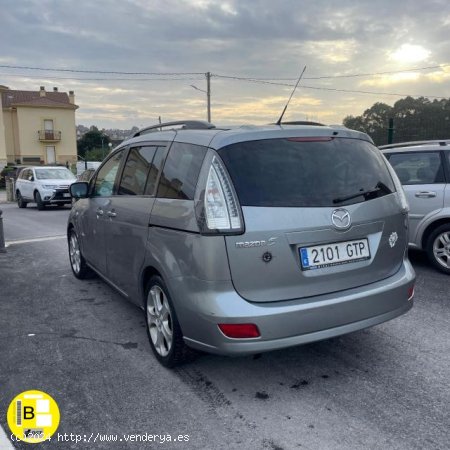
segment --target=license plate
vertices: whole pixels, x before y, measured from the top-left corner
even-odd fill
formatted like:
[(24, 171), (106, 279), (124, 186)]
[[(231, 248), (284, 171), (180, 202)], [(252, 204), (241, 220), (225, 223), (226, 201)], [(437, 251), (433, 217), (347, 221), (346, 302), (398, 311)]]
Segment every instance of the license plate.
[(63, 193), (63, 197), (68, 197), (66, 198), (70, 197), (70, 193)]
[(350, 263), (366, 260), (370, 258), (370, 251), (368, 241), (365, 237), (364, 239), (355, 240), (308, 247), (299, 248), (299, 251), (302, 270), (310, 270), (323, 268)]

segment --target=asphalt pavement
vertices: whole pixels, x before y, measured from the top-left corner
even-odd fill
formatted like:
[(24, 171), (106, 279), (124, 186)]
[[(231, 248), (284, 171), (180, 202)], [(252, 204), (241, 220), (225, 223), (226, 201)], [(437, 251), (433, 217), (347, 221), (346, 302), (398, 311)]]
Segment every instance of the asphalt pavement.
[[(18, 393), (31, 389), (46, 391), (58, 402), (62, 414), (58, 433), (119, 435), (142, 434), (189, 436), (188, 442), (150, 444), (139, 442), (44, 442), (36, 448), (87, 449), (139, 449), (143, 448), (236, 449), (448, 449), (450, 390), (450, 319), (449, 278), (429, 267), (422, 254), (413, 252), (412, 257), (417, 273), (415, 305), (406, 315), (376, 327), (325, 341), (256, 356), (235, 358), (201, 355), (191, 363), (173, 371), (161, 367), (152, 355), (147, 339), (143, 313), (98, 278), (80, 282), (71, 273), (64, 238), (9, 245), (6, 254), (0, 254), (0, 423), (8, 435), (5, 413), (9, 403)], [(5, 216), (7, 242), (27, 238), (17, 225), (19, 218), (30, 221), (30, 233), (37, 238), (44, 230), (39, 227), (49, 219), (48, 235), (59, 236), (67, 211), (8, 210)], [(29, 449), (29, 444), (13, 443), (16, 449)]]
[(65, 235), (66, 231), (67, 220), (70, 210), (69, 206), (58, 207), (56, 206), (47, 206), (45, 210), (39, 211), (34, 203), (29, 203), (25, 209), (19, 209), (16, 203), (1, 203), (0, 208), (3, 212), (3, 220), (5, 240), (10, 241), (35, 239), (43, 237), (52, 237)]

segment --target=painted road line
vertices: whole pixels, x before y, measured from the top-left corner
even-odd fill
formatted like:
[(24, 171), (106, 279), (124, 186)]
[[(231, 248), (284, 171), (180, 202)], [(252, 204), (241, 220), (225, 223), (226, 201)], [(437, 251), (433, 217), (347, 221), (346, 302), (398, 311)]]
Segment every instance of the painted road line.
[(11, 245), (21, 244), (39, 242), (48, 241), (60, 239), (66, 239), (67, 235), (63, 234), (65, 235), (60, 235), (44, 237), (33, 238), (29, 239), (13, 240), (6, 241), (6, 247), (10, 246)]

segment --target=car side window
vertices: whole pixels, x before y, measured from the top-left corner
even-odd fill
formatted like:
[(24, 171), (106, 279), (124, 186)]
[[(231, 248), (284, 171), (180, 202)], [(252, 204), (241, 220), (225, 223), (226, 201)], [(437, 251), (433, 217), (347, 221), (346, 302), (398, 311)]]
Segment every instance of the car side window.
[(154, 195), (158, 179), (161, 172), (164, 161), (166, 154), (166, 146), (158, 147), (151, 166), (145, 190), (145, 195)]
[(391, 154), (389, 158), (390, 163), (396, 172), (402, 184), (406, 185), (425, 184), (435, 184), (444, 182), (444, 173), (441, 161), (440, 152), (410, 152), (406, 153), (401, 153)]
[(119, 186), (118, 195), (144, 195), (147, 180), (151, 167), (153, 159), (157, 149), (157, 146), (143, 146), (141, 147), (135, 147), (131, 148), (126, 161)]
[(174, 142), (171, 147), (163, 168), (157, 193), (157, 197), (162, 198), (193, 200), (198, 177), (204, 157), (207, 151), (206, 147), (190, 144)]
[(124, 154), (124, 150), (121, 150), (109, 158), (104, 164), (99, 171), (96, 178), (94, 183), (92, 195), (96, 197), (108, 197), (113, 194), (115, 179), (122, 159)]

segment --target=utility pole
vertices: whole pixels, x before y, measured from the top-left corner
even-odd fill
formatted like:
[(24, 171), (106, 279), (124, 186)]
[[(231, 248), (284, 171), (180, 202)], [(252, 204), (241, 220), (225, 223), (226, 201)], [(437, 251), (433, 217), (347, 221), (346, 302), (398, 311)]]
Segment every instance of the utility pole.
[(211, 83), (210, 85), (211, 73), (209, 72), (206, 73), (207, 87), (207, 119), (211, 124)]
[(189, 85), (194, 89), (199, 91), (205, 93), (207, 97), (207, 120), (210, 124), (211, 122), (211, 74), (212, 73), (209, 72), (205, 73), (207, 84), (207, 90), (201, 89), (194, 85)]

